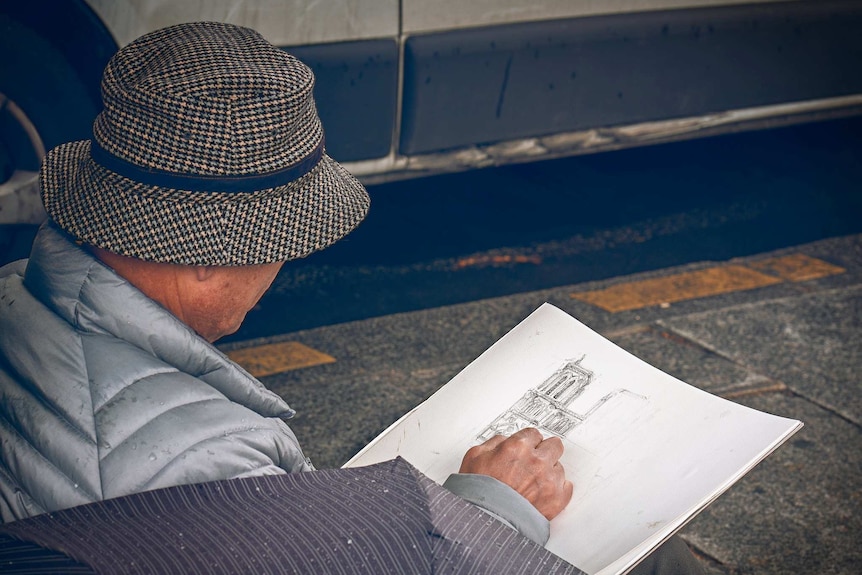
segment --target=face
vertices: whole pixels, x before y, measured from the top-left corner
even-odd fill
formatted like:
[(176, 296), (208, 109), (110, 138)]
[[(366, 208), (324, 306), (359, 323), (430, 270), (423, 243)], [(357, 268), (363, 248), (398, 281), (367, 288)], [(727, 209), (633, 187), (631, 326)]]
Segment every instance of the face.
[(189, 266), (165, 263), (148, 262), (112, 253), (92, 246), (94, 255), (150, 298), (158, 302), (203, 337), (211, 342), (238, 330), (246, 315), (256, 304), (270, 286), (282, 266), (282, 262), (267, 264), (243, 266)]
[(282, 266), (282, 262), (268, 264), (230, 267), (217, 267), (205, 268), (209, 274), (198, 286), (201, 290), (195, 308), (191, 317), (186, 317), (186, 322), (203, 337), (211, 342), (237, 331), (241, 325), (246, 315), (257, 303), (271, 285)]

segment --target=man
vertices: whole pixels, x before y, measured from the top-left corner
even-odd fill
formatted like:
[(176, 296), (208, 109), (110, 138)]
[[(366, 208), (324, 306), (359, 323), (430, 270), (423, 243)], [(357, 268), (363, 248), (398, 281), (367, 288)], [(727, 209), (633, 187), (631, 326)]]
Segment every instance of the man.
[[(179, 25), (149, 34), (121, 50), (110, 62), (103, 77), (104, 110), (95, 121), (93, 140), (60, 145), (46, 156), (41, 175), (43, 200), (50, 219), (37, 236), (29, 263), (20, 262), (3, 270), (0, 322), (2, 337), (3, 449), (0, 470), (0, 507), (5, 521), (159, 487), (262, 474), (313, 470), (284, 419), (294, 415), (290, 407), (209, 344), (235, 331), (274, 279), (283, 262), (308, 255), (336, 241), (359, 224), (370, 207), (364, 187), (325, 153), (322, 128), (312, 99), (313, 75), (308, 68), (249, 29), (213, 23)], [(533, 503), (533, 536), (546, 539), (547, 521), (565, 506), (573, 490), (558, 462), (563, 447), (558, 440), (544, 441), (536, 430), (528, 430), (514, 438), (496, 440), (471, 452), (463, 470), (484, 476), (453, 481), (467, 496), (495, 494), (505, 502), (499, 513), (521, 498), (490, 476), (509, 484)], [(523, 507), (510, 521), (525, 526)]]
[[(43, 163), (40, 184), (49, 219), (36, 237), (30, 259), (0, 269), (0, 436), (0, 513), (4, 522), (156, 488), (240, 477), (314, 470), (285, 421), (295, 414), (289, 406), (210, 344), (235, 330), (272, 282), (283, 263), (325, 248), (359, 225), (370, 205), (363, 186), (325, 153), (323, 133), (312, 97), (313, 75), (308, 68), (249, 29), (214, 23), (176, 25), (146, 35), (120, 50), (107, 65), (102, 82), (104, 109), (95, 120), (92, 140), (67, 143), (50, 151)], [(573, 488), (558, 461), (564, 447), (558, 438), (545, 440), (537, 430), (527, 428), (509, 438), (497, 437), (470, 450), (447, 486), (542, 544), (548, 538), (548, 522), (568, 504)]]

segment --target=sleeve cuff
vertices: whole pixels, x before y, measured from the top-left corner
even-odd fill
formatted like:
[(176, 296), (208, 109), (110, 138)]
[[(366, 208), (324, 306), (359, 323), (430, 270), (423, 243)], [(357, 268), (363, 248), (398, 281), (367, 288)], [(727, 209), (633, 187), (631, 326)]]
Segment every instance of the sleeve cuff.
[(444, 488), (479, 507), (533, 541), (544, 546), (550, 536), (550, 523), (529, 501), (508, 485), (490, 476), (477, 474), (452, 474), (443, 484)]

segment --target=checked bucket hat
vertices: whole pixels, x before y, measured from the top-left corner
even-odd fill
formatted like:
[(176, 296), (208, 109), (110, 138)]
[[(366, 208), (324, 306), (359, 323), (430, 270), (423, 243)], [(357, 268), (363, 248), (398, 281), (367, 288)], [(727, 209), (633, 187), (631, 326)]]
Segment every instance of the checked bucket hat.
[(364, 186), (325, 153), (323, 129), (312, 97), (314, 78), (310, 69), (292, 56), (274, 46), (252, 29), (217, 23), (180, 24), (150, 33), (120, 49), (107, 66), (102, 79), (103, 110), (94, 121), (92, 140), (66, 143), (48, 152), (40, 173), (42, 199), (50, 218), (78, 240), (123, 255), (151, 261), (193, 265), (243, 265), (269, 263), (300, 258), (325, 247), (349, 233), (366, 215), (370, 202)]

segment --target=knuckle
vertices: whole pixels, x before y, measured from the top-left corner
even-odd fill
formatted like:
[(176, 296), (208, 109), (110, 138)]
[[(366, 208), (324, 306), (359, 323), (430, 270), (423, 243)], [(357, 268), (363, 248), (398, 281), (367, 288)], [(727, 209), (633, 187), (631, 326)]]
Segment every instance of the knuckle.
[(482, 445), (477, 445), (468, 449), (465, 454), (464, 459), (474, 459), (480, 456), (485, 450)]
[(513, 457), (520, 458), (520, 456), (524, 451), (524, 444), (521, 442), (516, 440), (514, 441), (510, 439), (503, 442), (498, 446), (499, 452), (509, 457)]
[(562, 448), (563, 444), (561, 438), (557, 436), (552, 436), (544, 440), (549, 446), (557, 448)]
[(526, 427), (513, 434), (511, 438), (516, 438), (520, 440), (527, 441), (532, 440), (540, 440), (542, 436), (540, 431), (534, 427)]

